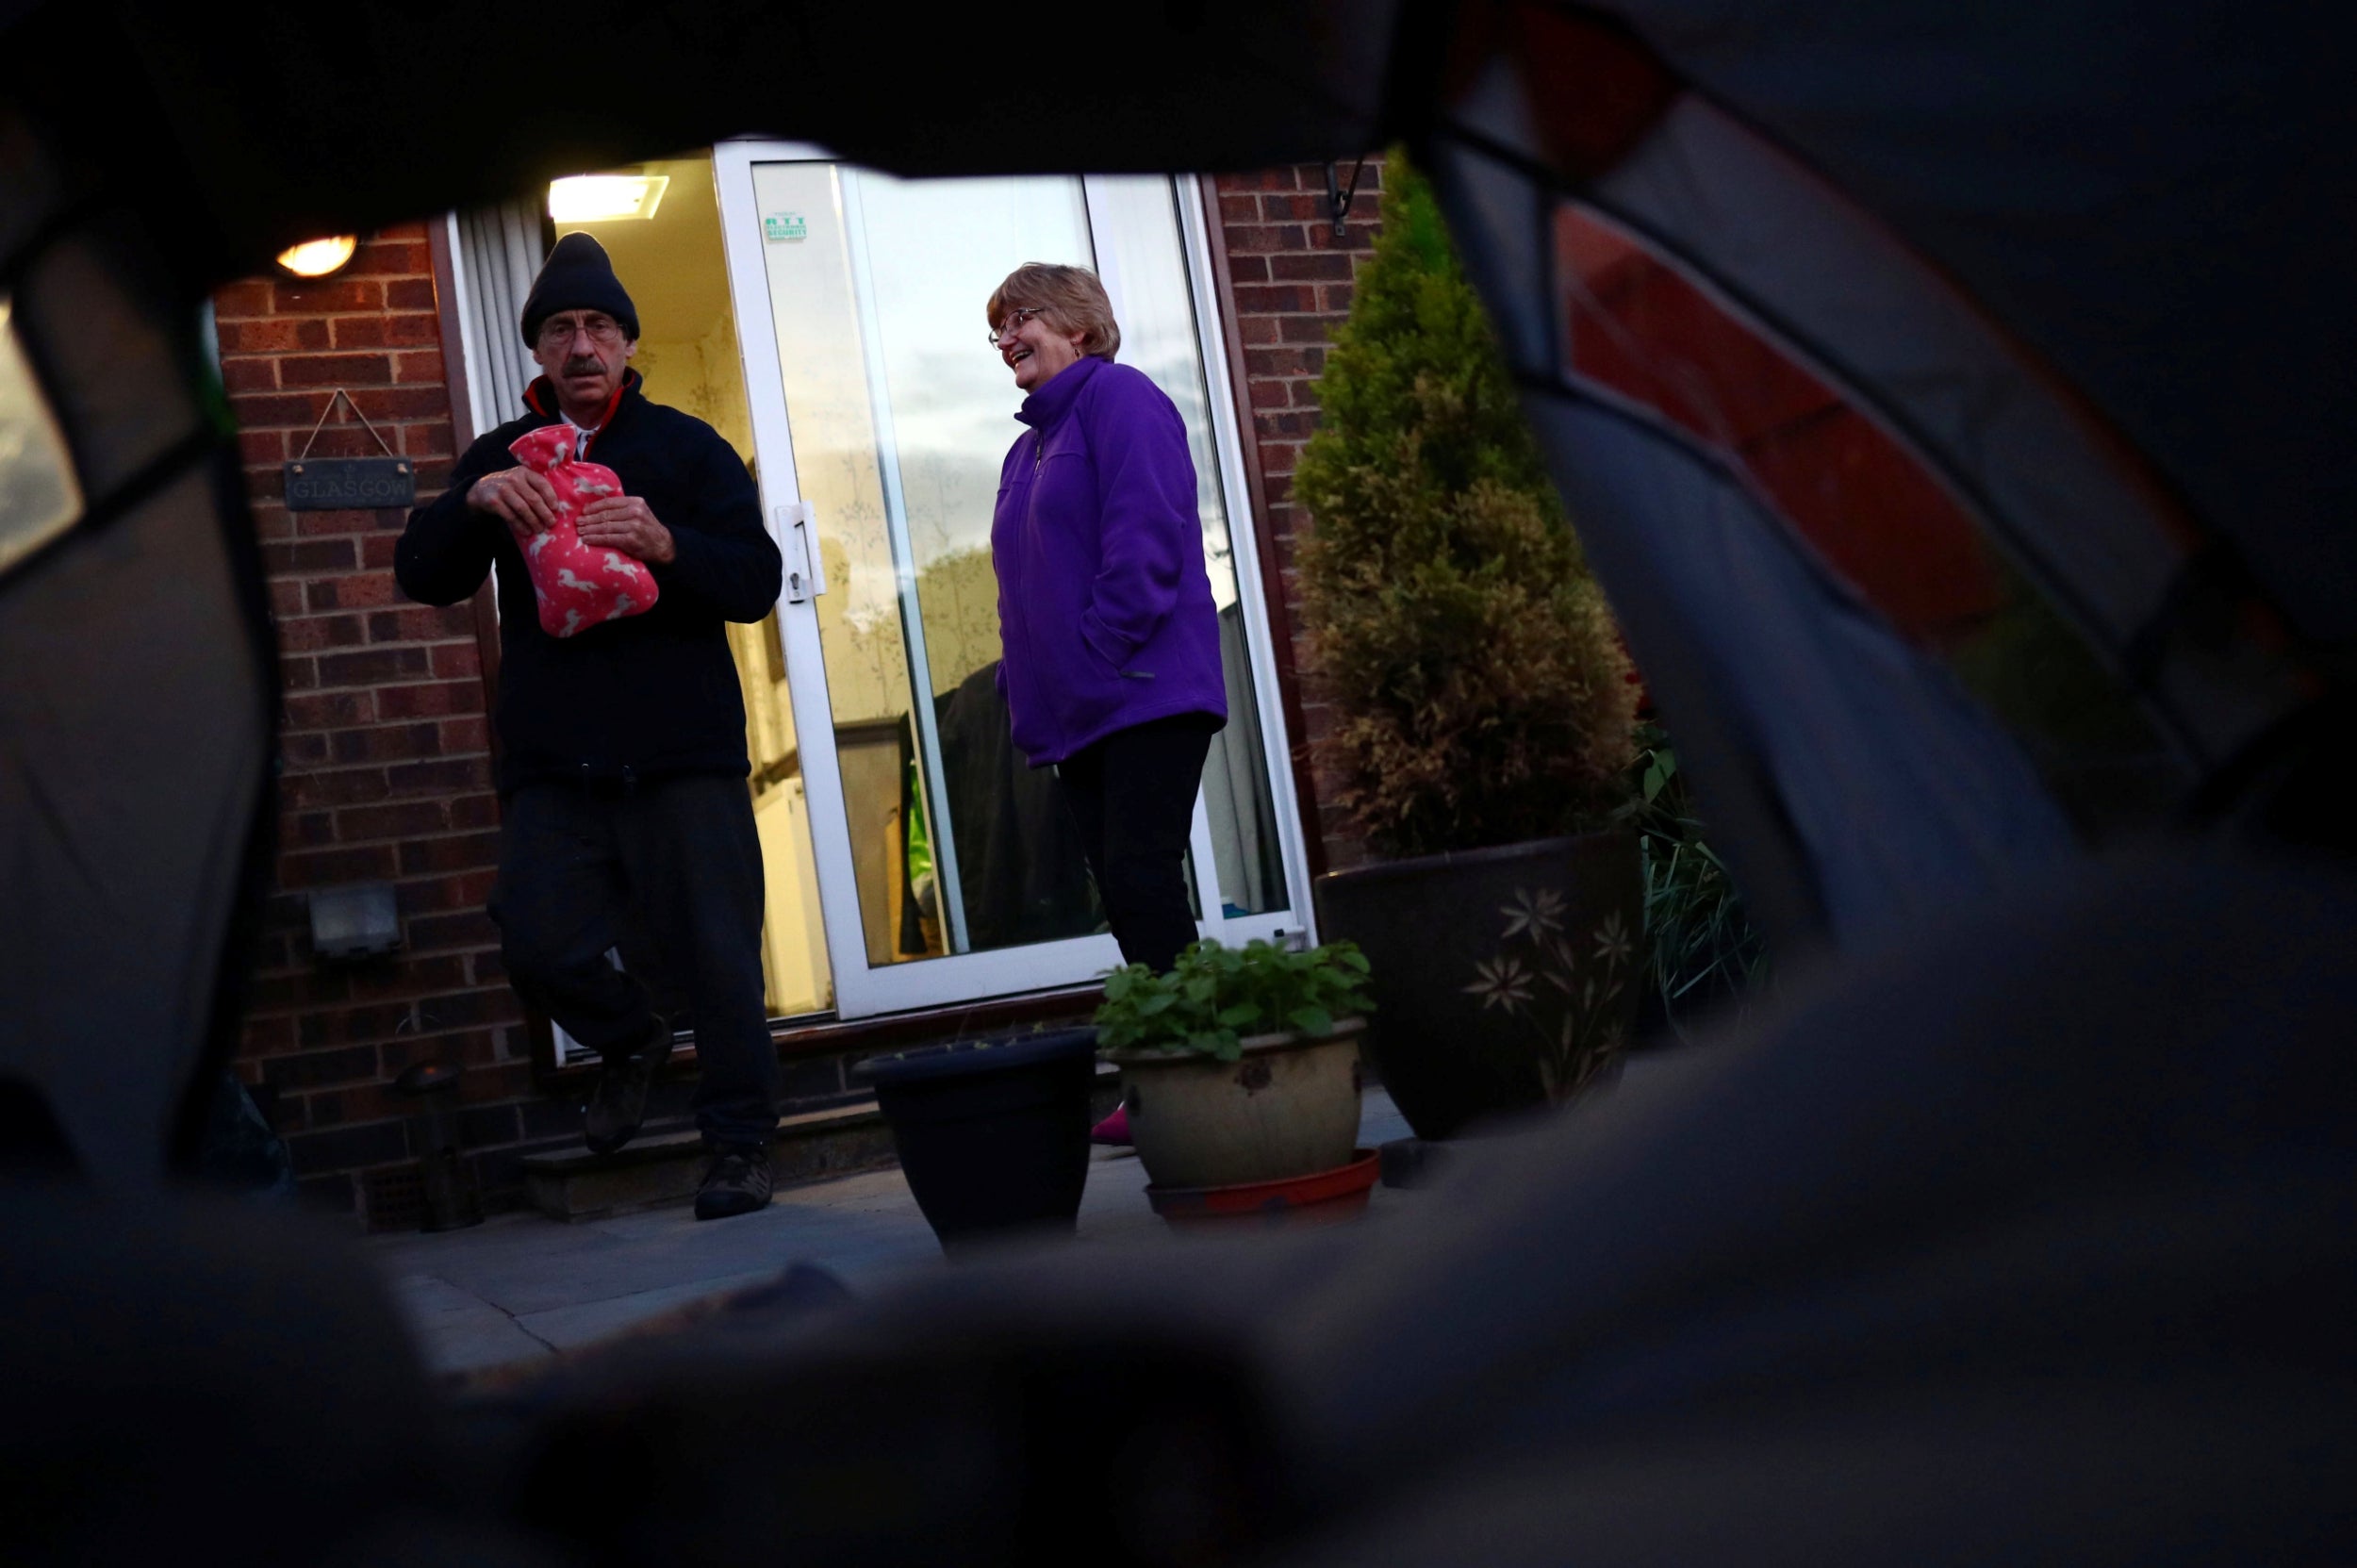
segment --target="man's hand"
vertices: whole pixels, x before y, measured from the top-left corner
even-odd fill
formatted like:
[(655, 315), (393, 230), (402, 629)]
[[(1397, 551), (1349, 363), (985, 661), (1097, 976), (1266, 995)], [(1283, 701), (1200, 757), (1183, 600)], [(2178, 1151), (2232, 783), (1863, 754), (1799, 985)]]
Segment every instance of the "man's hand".
[(552, 528), (557, 519), (558, 495), (550, 481), (541, 474), (520, 466), (490, 472), (475, 482), (467, 493), (466, 502), (471, 509), (497, 517), (526, 537)]
[(642, 497), (616, 496), (597, 500), (582, 510), (577, 527), (580, 539), (585, 546), (618, 550), (651, 565), (668, 565), (675, 558), (676, 549), (671, 532), (656, 520)]

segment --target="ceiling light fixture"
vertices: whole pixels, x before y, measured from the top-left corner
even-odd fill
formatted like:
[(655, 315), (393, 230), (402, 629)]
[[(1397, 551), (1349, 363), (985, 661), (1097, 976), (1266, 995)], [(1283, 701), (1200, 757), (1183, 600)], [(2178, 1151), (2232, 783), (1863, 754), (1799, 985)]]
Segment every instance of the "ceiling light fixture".
[(305, 241), (279, 254), (275, 261), (286, 272), (297, 277), (315, 278), (332, 273), (349, 262), (356, 251), (356, 236), (339, 236)]
[(549, 216), (559, 223), (653, 218), (668, 182), (668, 175), (583, 174), (553, 180), (549, 189)]

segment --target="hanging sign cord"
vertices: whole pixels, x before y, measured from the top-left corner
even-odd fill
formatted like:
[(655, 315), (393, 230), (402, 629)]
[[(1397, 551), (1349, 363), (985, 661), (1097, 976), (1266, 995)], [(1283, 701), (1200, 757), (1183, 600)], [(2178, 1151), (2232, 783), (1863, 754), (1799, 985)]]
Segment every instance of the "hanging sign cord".
[(391, 458), (398, 456), (343, 388), (337, 388), (332, 394), (302, 452), (294, 461), (300, 462), (305, 460), (318, 436), (339, 400), (345, 404), (377, 443), (385, 456)]

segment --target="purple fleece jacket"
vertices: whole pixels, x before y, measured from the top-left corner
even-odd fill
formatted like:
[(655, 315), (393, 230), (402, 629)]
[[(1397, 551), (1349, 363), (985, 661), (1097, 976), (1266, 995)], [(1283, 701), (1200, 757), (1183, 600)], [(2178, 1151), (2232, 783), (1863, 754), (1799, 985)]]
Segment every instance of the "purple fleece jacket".
[(1181, 418), (1170, 399), (1139, 370), (1086, 356), (1030, 394), (1015, 417), (1028, 427), (1005, 458), (992, 533), (1003, 653), (997, 680), (1011, 714), (1013, 738), (1034, 768), (1059, 763), (1114, 731), (1180, 713), (1227, 716), (1215, 610), (1204, 562), (1195, 478)]

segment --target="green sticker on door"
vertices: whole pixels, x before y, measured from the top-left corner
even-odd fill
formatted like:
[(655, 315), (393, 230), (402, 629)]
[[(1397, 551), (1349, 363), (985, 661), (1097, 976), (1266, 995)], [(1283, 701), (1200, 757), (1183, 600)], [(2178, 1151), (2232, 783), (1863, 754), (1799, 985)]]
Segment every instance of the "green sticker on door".
[(766, 240), (771, 242), (806, 240), (808, 231), (806, 216), (796, 212), (777, 212), (765, 215), (763, 223)]

